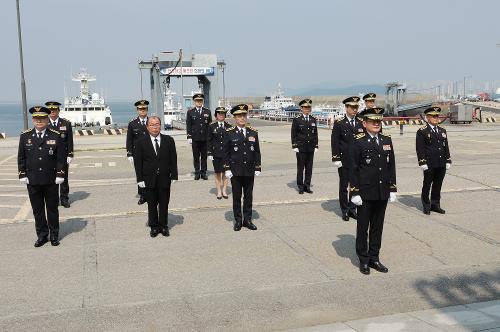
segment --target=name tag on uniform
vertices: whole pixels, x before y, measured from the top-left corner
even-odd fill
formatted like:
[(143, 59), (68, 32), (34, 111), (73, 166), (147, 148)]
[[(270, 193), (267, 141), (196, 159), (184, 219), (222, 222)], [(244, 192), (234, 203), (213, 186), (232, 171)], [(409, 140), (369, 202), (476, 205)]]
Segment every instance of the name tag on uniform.
[(391, 150), (391, 146), (389, 145), (383, 145), (383, 150)]
[(66, 126), (62, 126), (58, 128), (60, 129), (58, 130), (66, 130)]
[(248, 136), (248, 141), (253, 142), (255, 142), (255, 137), (250, 136), (249, 138)]
[(443, 131), (442, 136), (444, 138), (446, 138), (447, 137), (445, 133)]
[(54, 140), (47, 140), (47, 143), (45, 144), (51, 145), (55, 145), (56, 143), (56, 141)]

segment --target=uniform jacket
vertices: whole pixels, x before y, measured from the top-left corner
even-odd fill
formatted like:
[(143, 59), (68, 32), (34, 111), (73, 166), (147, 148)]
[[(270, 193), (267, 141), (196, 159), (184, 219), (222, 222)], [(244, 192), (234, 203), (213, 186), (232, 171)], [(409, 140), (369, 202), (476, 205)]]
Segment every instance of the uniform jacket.
[(209, 109), (203, 107), (199, 113), (195, 107), (187, 111), (186, 118), (186, 126), (187, 138), (196, 141), (208, 141), (209, 125), (212, 121), (212, 117)]
[(447, 163), (451, 163), (451, 160), (446, 130), (438, 126), (434, 127), (438, 129), (438, 135), (433, 131), (429, 125), (425, 125), (418, 130), (416, 134), (416, 150), (419, 165), (427, 164), (429, 168), (445, 167)]
[(66, 150), (58, 132), (50, 128), (47, 128), (43, 137), (39, 139), (34, 128), (22, 132), (20, 136), (18, 151), (18, 172), (19, 178), (27, 177), (30, 185), (38, 185), (55, 184), (55, 177), (64, 177), (65, 173), (64, 168), (66, 164)]
[(223, 128), (219, 128), (219, 123), (216, 121), (209, 125), (208, 142), (208, 155), (217, 158), (224, 158), (224, 137), (227, 129), (232, 127), (225, 121)]
[(126, 141), (127, 158), (128, 157), (134, 156), (134, 147), (137, 141), (144, 136), (146, 136), (148, 133), (145, 125), (143, 126), (139, 117), (137, 117), (129, 122), (128, 127)]
[(385, 200), (389, 198), (389, 193), (397, 191), (396, 180), (395, 156), (392, 141), (390, 137), (379, 133), (379, 144), (377, 145), (376, 140), (366, 133), (357, 134), (351, 146), (350, 152), (351, 164), (349, 170), (349, 175), (350, 189), (353, 195), (360, 195), (363, 200)]
[(363, 126), (361, 121), (357, 118), (354, 119), (355, 124), (354, 129), (349, 122), (347, 117), (345, 117), (336, 121), (335, 122), (332, 131), (331, 137), (331, 141), (332, 159), (333, 162), (338, 161), (342, 162), (343, 167), (347, 167), (350, 162), (349, 153), (349, 149), (350, 145), (354, 140), (354, 136), (360, 133), (364, 132)]
[(293, 119), (291, 130), (291, 134), (292, 148), (298, 148), (300, 152), (314, 152), (314, 148), (318, 148), (318, 136), (317, 121), (315, 117), (309, 115), (309, 120), (306, 122), (306, 118), (303, 114)]
[(238, 127), (232, 127), (227, 130), (224, 139), (224, 170), (230, 170), (234, 176), (254, 176), (255, 171), (261, 171), (261, 158), (258, 134), (256, 130), (249, 126), (246, 126), (246, 138), (238, 132)]
[(134, 153), (134, 163), (137, 182), (145, 182), (147, 188), (153, 188), (157, 186), (165, 188), (169, 186), (172, 180), (177, 180), (178, 178), (177, 157), (175, 143), (172, 137), (161, 134), (157, 137), (160, 139), (160, 151), (158, 155), (155, 152), (155, 150), (149, 134), (147, 134), (137, 141)]
[(70, 121), (66, 119), (62, 118), (59, 118), (58, 121), (57, 125), (54, 127), (52, 124), (52, 120), (49, 119), (49, 128), (51, 128), (59, 132), (60, 134), (61, 140), (65, 146), (66, 148), (67, 156), (72, 157), (74, 157), (74, 151), (73, 138), (72, 125)]

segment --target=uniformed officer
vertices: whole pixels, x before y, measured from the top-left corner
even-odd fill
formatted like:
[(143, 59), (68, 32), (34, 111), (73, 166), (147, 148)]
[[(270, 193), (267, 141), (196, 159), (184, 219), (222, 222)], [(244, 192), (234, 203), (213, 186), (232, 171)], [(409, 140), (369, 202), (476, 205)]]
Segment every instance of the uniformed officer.
[(59, 199), (58, 186), (64, 182), (66, 165), (66, 148), (60, 137), (59, 132), (48, 127), (50, 110), (42, 106), (36, 106), (29, 109), (32, 116), (34, 127), (23, 132), (20, 136), (18, 152), (18, 173), (20, 182), (26, 184), (35, 220), (35, 225), (37, 236), (37, 240), (33, 246), (38, 247), (42, 246), (50, 240), (53, 246), (59, 246), (59, 220), (58, 203)]
[[(134, 161), (133, 159), (135, 146), (138, 140), (147, 135), (147, 131), (146, 127), (148, 116), (147, 117), (149, 101), (145, 100), (139, 100), (134, 104), (137, 110), (138, 117), (133, 119), (129, 122), (128, 127), (126, 141), (127, 158), (132, 165), (134, 165)], [(145, 203), (146, 201), (144, 188), (138, 187), (138, 193), (139, 197), (138, 204), (141, 205)]]
[(60, 134), (61, 140), (65, 146), (66, 154), (66, 162), (64, 170), (64, 177), (65, 181), (59, 186), (60, 200), (61, 205), (66, 208), (70, 208), (69, 197), (69, 183), (68, 178), (69, 172), (68, 168), (74, 157), (73, 137), (72, 126), (71, 122), (69, 120), (59, 117), (61, 103), (54, 101), (49, 101), (44, 104), (50, 110), (49, 119), (49, 127), (59, 132)]
[[(248, 104), (240, 104), (231, 109), (236, 125), (226, 130), (226, 134), (224, 138), (224, 164), (225, 174), (227, 178), (231, 179), (233, 198), (233, 211), (235, 220), (234, 231), (240, 231), (242, 226), (252, 230), (257, 230), (257, 228), (252, 222), (252, 209), (254, 177), (259, 176), (261, 172), (261, 158), (258, 134), (256, 130), (247, 125)], [(243, 193), (243, 216), (241, 203), (242, 191)]]
[(202, 93), (197, 93), (192, 96), (196, 106), (186, 112), (186, 123), (187, 139), (188, 143), (192, 145), (193, 162), (195, 173), (195, 180), (199, 180), (201, 175), (201, 179), (208, 180), (207, 173), (207, 154), (208, 148), (207, 143), (208, 139), (209, 125), (212, 121), (211, 111), (203, 106), (204, 96)]
[(224, 137), (227, 129), (231, 127), (225, 120), (226, 118), (227, 110), (223, 107), (217, 107), (215, 111), (215, 116), (217, 121), (214, 122), (209, 125), (208, 142), (208, 159), (212, 161), (215, 175), (215, 181), (217, 192), (217, 199), (228, 199), (227, 190), (227, 185), (228, 181), (224, 173)]
[(361, 121), (356, 116), (358, 112), (360, 98), (356, 96), (352, 96), (342, 100), (345, 106), (346, 116), (336, 121), (333, 127), (331, 137), (331, 141), (332, 159), (334, 166), (338, 168), (339, 180), (339, 201), (342, 212), (342, 219), (347, 222), (350, 217), (357, 219), (356, 208), (350, 201), (351, 196), (348, 190), (349, 182), (349, 178), (348, 171), (350, 166), (349, 161), (349, 149), (350, 145), (354, 140), (354, 135), (364, 131)]
[[(427, 124), (419, 129), (416, 134), (416, 148), (418, 163), (424, 173), (423, 185), (421, 192), (421, 199), (423, 207), (423, 212), (428, 215), (433, 211), (442, 214), (446, 211), (440, 207), (441, 189), (446, 170), (451, 168), (451, 160), (446, 129), (439, 126), (439, 115), (441, 111), (440, 107), (435, 106), (429, 108), (424, 111), (427, 120)], [(429, 201), (429, 190), (431, 193)]]
[[(292, 149), (296, 153), (297, 165), (297, 174), (296, 178), (299, 194), (303, 194), (305, 192), (312, 194), (314, 192), (310, 189), (313, 164), (314, 154), (318, 149), (318, 134), (316, 118), (311, 115), (312, 99), (303, 99), (299, 104), (302, 114), (293, 119), (291, 130)], [(304, 170), (305, 172), (305, 181), (304, 178)]]
[(365, 109), (373, 108), (375, 107), (376, 95), (376, 94), (372, 92), (365, 94), (362, 98), (363, 100), (365, 105)]
[(390, 137), (380, 134), (381, 125), (384, 109), (376, 107), (367, 109), (360, 113), (363, 118), (363, 126), (367, 132), (357, 134), (351, 148), (350, 156), (352, 165), (349, 169), (350, 190), (352, 194), (352, 201), (358, 208), (357, 230), (356, 237), (356, 251), (360, 262), (359, 271), (364, 274), (370, 274), (370, 267), (380, 272), (388, 272), (387, 268), (380, 262), (379, 257), (385, 213), (388, 200), (392, 202), (396, 201), (396, 171), (393, 145)]

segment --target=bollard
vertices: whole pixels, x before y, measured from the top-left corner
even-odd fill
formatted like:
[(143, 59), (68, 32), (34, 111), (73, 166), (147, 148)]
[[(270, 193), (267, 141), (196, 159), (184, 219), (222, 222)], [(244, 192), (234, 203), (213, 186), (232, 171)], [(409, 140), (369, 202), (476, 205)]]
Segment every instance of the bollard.
[(405, 120), (401, 120), (399, 121), (400, 127), (400, 135), (403, 135), (404, 121)]

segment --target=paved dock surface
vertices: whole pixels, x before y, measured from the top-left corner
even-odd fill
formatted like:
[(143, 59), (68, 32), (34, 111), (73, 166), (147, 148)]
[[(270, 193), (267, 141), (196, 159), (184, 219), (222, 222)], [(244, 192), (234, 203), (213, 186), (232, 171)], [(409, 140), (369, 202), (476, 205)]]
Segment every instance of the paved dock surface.
[[(182, 133), (173, 133), (177, 145), (180, 180), (173, 185), (169, 213), (170, 237), (150, 238), (146, 227), (147, 205), (137, 206), (134, 172), (125, 156), (123, 136), (75, 137), (77, 153), (70, 169), (70, 209), (61, 208), (61, 246), (34, 248), (35, 230), (26, 189), (17, 180), (17, 139), (0, 140), (0, 331), (74, 331), (95, 330), (118, 331), (268, 331), (301, 329), (334, 331), (331, 327), (359, 330), (423, 330), (419, 324), (433, 318), (425, 313), (435, 313), (442, 324), (431, 325), (442, 330), (480, 330), (498, 328), (498, 302), (500, 297), (500, 124), (480, 124), (447, 127), (453, 162), (443, 184), (442, 206), (447, 214), (425, 216), (421, 211), (419, 193), (423, 176), (415, 157), (415, 132), (419, 126), (407, 126), (402, 137), (398, 128), (386, 128), (384, 132), (392, 134), (397, 161), (398, 202), (388, 205), (380, 260), (390, 268), (389, 274), (372, 273), (369, 277), (359, 274), (354, 247), (356, 223), (341, 221), (337, 197), (338, 175), (331, 162), (329, 130), (320, 131), (320, 149), (315, 158), (312, 194), (299, 195), (295, 187), (295, 156), (291, 149), (289, 125), (253, 120), (261, 141), (263, 173), (256, 180), (254, 194), (254, 221), (259, 229), (254, 232), (244, 229), (238, 233), (232, 230), (231, 200), (216, 200), (212, 174), (207, 181), (194, 181), (191, 172), (191, 151)], [(467, 310), (476, 310), (485, 316), (471, 324), (465, 319)], [(397, 317), (410, 325), (387, 325)], [(444, 313), (457, 311), (453, 325)], [(487, 307), (486, 313), (479, 311), (481, 305)]]

